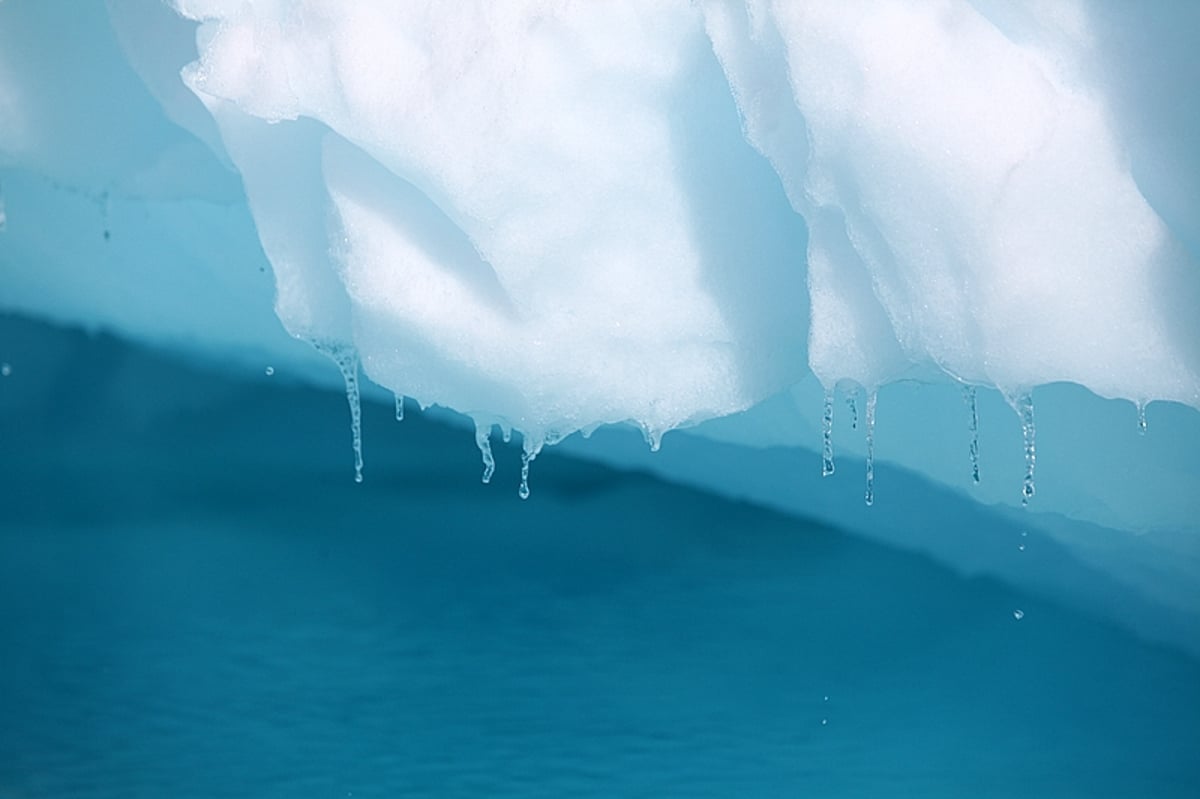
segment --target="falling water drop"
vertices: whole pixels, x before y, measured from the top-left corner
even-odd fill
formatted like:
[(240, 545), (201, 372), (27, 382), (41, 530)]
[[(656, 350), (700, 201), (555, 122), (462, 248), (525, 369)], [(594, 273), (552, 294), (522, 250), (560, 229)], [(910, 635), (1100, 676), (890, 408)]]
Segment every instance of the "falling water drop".
[(1023, 393), (1010, 402), (1016, 410), (1021, 420), (1024, 446), (1025, 462), (1025, 471), (1022, 490), (1022, 506), (1027, 506), (1035, 491), (1034, 476), (1036, 461), (1036, 453), (1034, 409), (1031, 393)]
[(1023, 619), (1025, 614), (1024, 614), (1023, 610), (1019, 609), (1015, 609), (1013, 612), (1013, 618), (1019, 621)]
[(851, 416), (851, 421), (852, 429), (857, 429), (858, 414), (857, 407), (857, 389), (851, 389), (846, 397), (846, 403)]
[(976, 388), (969, 385), (964, 387), (964, 399), (968, 407), (969, 415), (969, 426), (970, 438), (969, 453), (973, 483), (980, 484), (979, 459), (978, 421)]
[(404, 396), (398, 393), (394, 395), (395, 405), (395, 415), (396, 421), (403, 421), (404, 417)]
[(835, 469), (833, 457), (833, 447), (832, 442), (834, 397), (832, 390), (827, 390), (824, 395), (823, 424), (823, 452), (822, 475), (827, 476), (832, 475)]
[(0, 377), (8, 378), (12, 373), (12, 368), (11, 364), (7, 363), (0, 364)]
[(1146, 404), (1144, 401), (1138, 401), (1137, 405), (1138, 431), (1139, 435), (1145, 435), (1147, 431)]
[(268, 376), (272, 376), (275, 372), (274, 368), (271, 366), (267, 366), (265, 369), (265, 374)]
[(320, 343), (314, 345), (317, 349), (332, 359), (338, 367), (343, 377), (351, 418), (352, 443), (355, 461), (355, 483), (361, 483), (363, 479), (363, 470), (360, 393), (358, 378), (359, 362), (357, 352), (352, 348), (343, 345)]
[(476, 442), (481, 454), (484, 470), (482, 474), (482, 482), (485, 484), (489, 483), (496, 467), (490, 443), (491, 425), (476, 422)]
[(868, 393), (866, 405), (865, 421), (866, 429), (866, 478), (865, 505), (872, 506), (874, 499), (874, 467), (873, 463), (874, 455), (874, 436), (877, 392), (873, 390)]

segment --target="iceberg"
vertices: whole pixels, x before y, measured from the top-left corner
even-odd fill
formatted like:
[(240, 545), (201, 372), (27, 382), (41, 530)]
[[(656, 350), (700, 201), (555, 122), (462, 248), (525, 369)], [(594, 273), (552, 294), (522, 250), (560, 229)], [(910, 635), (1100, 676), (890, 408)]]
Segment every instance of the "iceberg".
[[(881, 2), (421, 3), (248, 0), (109, 0), (104, 4), (0, 2), (0, 310), (113, 333), (232, 371), (273, 371), (321, 384), (345, 380), (359, 449), (358, 368), (367, 402), (411, 400), (469, 418), (489, 477), (493, 431), (522, 441), (524, 475), (545, 445), (783, 510), (925, 552), (968, 573), (994, 575), (1092, 609), (1149, 637), (1200, 653), (1200, 318), (1200, 103), (1191, 93), (1200, 64), (1191, 43), (1200, 12), (1187, 2), (1141, 10), (1101, 0)], [(1016, 557), (1015, 529), (1045, 540), (1057, 559), (1037, 569)]]

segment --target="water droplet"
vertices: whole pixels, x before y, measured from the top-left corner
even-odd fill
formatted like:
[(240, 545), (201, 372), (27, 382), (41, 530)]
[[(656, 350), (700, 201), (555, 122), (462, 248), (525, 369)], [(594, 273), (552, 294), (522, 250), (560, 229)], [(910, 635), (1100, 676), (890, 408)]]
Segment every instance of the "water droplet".
[(271, 366), (267, 366), (265, 369), (265, 374), (268, 376), (272, 376), (275, 372), (274, 368)]
[(0, 364), (0, 376), (7, 378), (12, 374), (12, 368), (11, 364), (7, 363)]
[(1018, 550), (1022, 552), (1025, 551), (1026, 547), (1024, 543), (1022, 543), (1018, 545)]
[(1035, 493), (1034, 475), (1036, 463), (1036, 451), (1034, 409), (1031, 393), (1023, 393), (1014, 400), (1009, 399), (1021, 420), (1025, 461), (1025, 472), (1022, 489), (1022, 506), (1026, 506)]
[(877, 392), (873, 390), (868, 393), (866, 408), (866, 478), (865, 505), (872, 506), (874, 499), (873, 487), (874, 483), (874, 438)]
[(363, 467), (361, 423), (361, 407), (358, 374), (359, 362), (357, 352), (352, 348), (343, 345), (323, 343), (314, 343), (317, 349), (331, 358), (338, 367), (344, 380), (347, 400), (351, 416), (351, 428), (355, 465), (355, 482), (361, 484)]
[(1025, 614), (1021, 609), (1015, 609), (1013, 612), (1013, 617), (1018, 621), (1023, 619)]
[(482, 482), (485, 484), (489, 483), (494, 473), (495, 467), (495, 463), (490, 443), (491, 425), (486, 425), (476, 422), (476, 442), (481, 454), (484, 470), (482, 474)]
[(827, 702), (829, 701), (829, 697), (827, 694), (825, 697), (824, 695), (823, 701)]
[(401, 394), (394, 394), (395, 406), (395, 415), (396, 421), (404, 421), (404, 396)]
[(821, 721), (822, 726), (826, 726), (828, 723), (828, 719), (824, 719), (824, 717)]
[(832, 391), (827, 390), (824, 396), (823, 421), (823, 449), (822, 476), (828, 476), (835, 472), (832, 441), (834, 396)]
[(964, 399), (969, 409), (969, 427), (970, 437), (969, 454), (973, 481), (976, 485), (980, 482), (979, 461), (978, 418), (976, 388), (968, 385), (964, 387)]
[(852, 429), (857, 429), (858, 414), (857, 409), (857, 389), (851, 389), (846, 397), (846, 403), (851, 416), (851, 421)]
[(1143, 400), (1136, 403), (1137, 410), (1138, 428), (1139, 435), (1145, 435), (1147, 431), (1146, 404)]

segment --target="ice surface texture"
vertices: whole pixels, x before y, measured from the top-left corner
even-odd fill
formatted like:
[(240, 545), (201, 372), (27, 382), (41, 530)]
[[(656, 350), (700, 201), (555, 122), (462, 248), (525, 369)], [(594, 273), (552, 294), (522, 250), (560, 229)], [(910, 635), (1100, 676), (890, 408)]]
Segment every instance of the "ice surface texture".
[[(655, 443), (666, 431), (716, 419), (699, 430), (739, 444), (806, 446), (821, 470), (822, 394), (849, 391), (878, 399), (873, 454), (942, 484), (967, 488), (979, 468), (979, 501), (1017, 506), (1028, 496), (1037, 409), (1037, 493), (1029, 508), (1151, 536), (1153, 570), (1181, 570), (1167, 603), (1197, 612), (1195, 552), (1198, 424), (1194, 410), (1151, 404), (1147, 438), (1138, 438), (1135, 405), (1162, 399), (1200, 408), (1200, 173), (1195, 4), (1059, 2), (619, 3), (592, 4), (177, 0), (112, 0), (102, 5), (52, 0), (0, 3), (0, 306), (199, 352), (211, 359), (273, 364), (294, 374), (325, 375), (333, 368), (280, 330), (331, 352), (356, 354), (368, 379), (392, 392), (520, 431), (530, 458), (546, 443), (608, 423), (633, 422)], [(861, 455), (864, 429), (846, 437), (839, 419), (831, 445)], [(1090, 561), (1112, 567), (1111, 546), (1074, 542)], [(1158, 590), (1164, 581), (1132, 568), (1121, 579)], [(959, 383), (981, 389), (969, 413)], [(875, 507), (890, 501), (883, 479), (874, 483)], [(730, 476), (714, 472), (704, 479), (719, 490)]]

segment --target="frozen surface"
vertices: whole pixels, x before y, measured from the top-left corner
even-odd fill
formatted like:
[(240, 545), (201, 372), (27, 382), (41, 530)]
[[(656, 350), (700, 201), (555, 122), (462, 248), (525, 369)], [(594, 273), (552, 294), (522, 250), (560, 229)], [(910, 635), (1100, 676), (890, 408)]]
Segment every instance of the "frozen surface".
[[(8, 0), (0, 4), (0, 309), (108, 331), (237, 370), (341, 384), (337, 368), (362, 363), (367, 398), (406, 396), (472, 416), (484, 451), (493, 425), (516, 432), (527, 459), (571, 433), (628, 421), (655, 446), (681, 426), (652, 460), (618, 431), (568, 444), (577, 455), (655, 470), (667, 478), (831, 523), (928, 553), (960, 570), (1036, 587), (1158, 639), (1200, 651), (1200, 292), (1199, 5), (1072, 0), (802, 3), (465, 3)], [(1013, 519), (1062, 553), (1061, 563), (1031, 572), (996, 554), (1017, 549), (987, 519)], [(821, 481), (826, 426), (831, 476)], [(16, 377), (29, 354), (11, 350)], [(546, 466), (532, 465), (533, 493)], [(1076, 567), (1102, 579), (1075, 580)]]
[[(461, 477), (478, 463), (472, 437), (415, 413), (399, 425), (386, 402), (365, 406), (373, 469), (362, 486), (347, 478), (343, 399), (288, 380), (285, 369), (238, 381), (115, 341), (0, 318), (3, 340), (31, 354), (0, 385), (0, 797), (481, 796), (861, 796), (1194, 797), (1200, 789), (1200, 663), (1048, 599), (1042, 592), (960, 575), (926, 558), (802, 519), (548, 452), (540, 459), (535, 498), (524, 504), (512, 497), (518, 452), (497, 443), (497, 482), (487, 487)], [(1055, 562), (1052, 543), (1030, 535), (1023, 565), (1081, 579)], [(1020, 528), (975, 516), (1014, 545)]]

